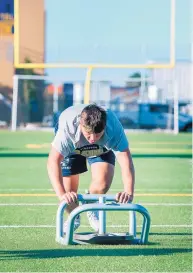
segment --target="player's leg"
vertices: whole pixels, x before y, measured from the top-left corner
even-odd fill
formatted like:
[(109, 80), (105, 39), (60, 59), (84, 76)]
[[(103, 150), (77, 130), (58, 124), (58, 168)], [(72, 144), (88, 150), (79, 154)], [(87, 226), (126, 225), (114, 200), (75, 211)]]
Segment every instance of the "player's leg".
[[(111, 151), (109, 152), (104, 154), (98, 157), (92, 158), (88, 160), (91, 165), (92, 181), (89, 188), (89, 193), (92, 194), (105, 194), (109, 189), (112, 183), (113, 177), (114, 175), (115, 157), (114, 153)], [(98, 211), (91, 211), (87, 213), (87, 215), (88, 219), (91, 226), (95, 231), (98, 231), (99, 227), (99, 218)]]
[[(68, 192), (73, 192), (77, 193), (78, 192), (79, 180), (79, 174), (75, 174), (77, 175), (63, 176), (63, 183), (66, 194)], [(78, 202), (73, 203), (69, 204), (66, 209), (66, 210), (68, 214), (74, 209), (78, 206)]]
[(96, 162), (91, 165), (92, 181), (89, 188), (89, 192), (92, 194), (105, 194), (109, 189), (111, 185), (113, 179), (114, 173), (114, 165), (111, 164), (106, 162)]
[[(86, 161), (85, 157), (84, 157), (80, 155), (74, 155), (74, 154), (64, 158), (64, 159), (61, 164), (62, 175), (63, 177), (63, 182), (64, 188), (66, 192), (72, 192), (72, 191), (77, 193), (78, 189), (79, 181), (79, 174), (83, 173), (83, 172), (87, 171)], [(74, 208), (78, 206), (78, 203), (71, 203), (71, 204), (67, 206), (67, 212), (70, 213)]]
[(111, 185), (113, 179), (114, 173), (115, 160), (115, 156), (113, 152), (109, 150), (109, 152), (97, 157), (92, 158), (88, 160), (90, 165), (91, 165), (92, 181), (89, 190), (90, 193), (94, 193), (101, 194), (106, 193), (109, 189)]
[[(83, 173), (83, 172), (87, 171), (86, 160), (87, 159), (80, 155), (71, 155), (68, 157), (64, 158), (64, 159), (61, 164), (61, 169), (63, 178), (63, 182), (64, 188), (66, 192), (76, 192), (77, 194), (79, 183), (79, 174)], [(78, 202), (74, 202), (67, 206), (66, 210), (68, 214), (74, 209), (78, 206)], [(75, 230), (79, 227), (80, 223), (80, 215), (78, 215), (75, 220), (74, 225), (74, 230)], [(64, 232), (66, 232), (67, 222), (67, 220), (64, 224)]]

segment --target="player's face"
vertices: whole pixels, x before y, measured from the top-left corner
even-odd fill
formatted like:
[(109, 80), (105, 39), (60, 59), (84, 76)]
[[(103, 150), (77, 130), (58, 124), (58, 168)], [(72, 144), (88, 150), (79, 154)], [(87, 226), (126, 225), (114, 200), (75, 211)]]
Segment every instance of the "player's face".
[(104, 129), (103, 131), (99, 133), (95, 133), (87, 131), (83, 125), (81, 127), (81, 131), (84, 136), (86, 139), (90, 144), (94, 144), (96, 142), (103, 136), (104, 132)]

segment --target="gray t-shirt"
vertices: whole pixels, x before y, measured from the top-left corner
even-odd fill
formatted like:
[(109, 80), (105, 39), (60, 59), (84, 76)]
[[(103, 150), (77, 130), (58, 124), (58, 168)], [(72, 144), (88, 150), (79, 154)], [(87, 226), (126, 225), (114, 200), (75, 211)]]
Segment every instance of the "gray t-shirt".
[(123, 128), (121, 124), (115, 114), (109, 109), (105, 109), (107, 114), (107, 121), (104, 133), (100, 140), (94, 144), (90, 144), (85, 138), (81, 132), (80, 127), (80, 116), (82, 111), (87, 105), (81, 104), (82, 105), (72, 106), (68, 108), (62, 112), (59, 118), (58, 130), (52, 143), (53, 147), (60, 153), (65, 157), (66, 157), (73, 153), (82, 155), (86, 157), (90, 157), (97, 156), (111, 150), (115, 153), (120, 152), (128, 148), (128, 141)]

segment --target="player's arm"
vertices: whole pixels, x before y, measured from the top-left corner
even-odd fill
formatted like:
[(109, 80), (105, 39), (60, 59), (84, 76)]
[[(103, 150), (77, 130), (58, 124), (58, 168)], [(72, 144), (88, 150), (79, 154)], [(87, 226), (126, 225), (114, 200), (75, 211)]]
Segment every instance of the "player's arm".
[(50, 151), (47, 163), (47, 169), (50, 180), (53, 188), (56, 194), (61, 201), (62, 197), (65, 193), (62, 177), (60, 164), (63, 158), (63, 156), (52, 146)]
[(63, 181), (62, 177), (61, 168), (60, 164), (63, 158), (63, 156), (52, 146), (51, 150), (50, 151), (47, 163), (47, 168), (49, 177), (53, 188), (60, 201), (64, 200), (67, 204), (69, 204), (77, 201), (77, 193), (73, 192), (65, 192), (64, 186), (63, 185)]
[(77, 194), (74, 192), (65, 192), (65, 189), (63, 183), (63, 179), (61, 169), (61, 164), (60, 164), (64, 157), (71, 153), (72, 148), (72, 144), (64, 128), (60, 129), (60, 124), (59, 122), (59, 127), (52, 144), (47, 163), (48, 176), (49, 176), (52, 186), (54, 190), (60, 201), (65, 200), (66, 203), (69, 204), (76, 201), (77, 199)]
[(111, 149), (112, 148), (116, 155), (117, 161), (119, 162), (121, 169), (122, 175), (122, 179), (124, 186), (124, 191), (122, 192), (117, 193), (116, 197), (117, 201), (121, 202), (122, 203), (126, 203), (133, 200), (135, 176), (134, 167), (131, 155), (129, 148), (129, 144), (126, 135), (122, 126), (116, 115), (113, 113), (111, 113), (111, 118), (112, 116), (114, 130), (112, 131), (113, 136), (111, 140), (112, 145)]
[(118, 162), (119, 162), (121, 168), (123, 185), (124, 185), (124, 192), (121, 192), (117, 193), (116, 197), (119, 202), (124, 203), (130, 201), (130, 203), (133, 199), (134, 192), (135, 174), (134, 166), (130, 151), (129, 152), (129, 148), (128, 148), (123, 151), (118, 153), (117, 153), (116, 157)]

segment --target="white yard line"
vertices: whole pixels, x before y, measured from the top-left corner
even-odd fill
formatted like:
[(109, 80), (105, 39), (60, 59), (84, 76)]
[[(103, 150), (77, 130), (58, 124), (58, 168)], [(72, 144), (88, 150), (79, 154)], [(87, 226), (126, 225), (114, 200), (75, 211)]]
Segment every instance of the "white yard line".
[[(176, 189), (178, 188), (174, 189), (165, 189), (167, 188), (161, 189), (155, 189), (149, 188), (146, 188), (142, 189), (135, 189), (135, 192), (156, 192), (160, 193), (161, 192), (192, 192), (192, 188), (180, 189), (181, 188)], [(110, 189), (110, 191), (116, 192), (120, 191), (120, 187), (119, 189)]]
[[(56, 203), (0, 203), (0, 206), (58, 206), (58, 204)], [(193, 204), (191, 203), (140, 203), (140, 205), (147, 206), (193, 206)]]
[[(173, 191), (189, 191), (193, 190), (190, 188), (182, 189), (178, 188), (172, 189), (167, 188), (169, 189), (164, 188), (156, 189), (148, 188), (150, 189), (144, 188), (142, 189), (135, 189), (135, 191), (150, 191), (161, 192), (166, 191), (164, 192)], [(40, 191), (49, 191), (53, 192), (53, 189), (25, 189), (24, 188), (18, 189), (14, 188), (12, 189), (8, 188), (10, 189), (0, 189), (0, 192), (13, 191), (23, 191), (27, 192)], [(120, 187), (119, 189), (110, 189), (110, 191), (120, 191)], [(80, 191), (84, 191), (84, 189), (80, 189)]]
[[(138, 188), (140, 189), (135, 189), (135, 192), (192, 192), (192, 188), (188, 188), (182, 189), (178, 188), (170, 189), (162, 188), (158, 189), (146, 188)], [(53, 189), (41, 189), (35, 188), (35, 189), (17, 188), (3, 188), (5, 189), (0, 189), (0, 192), (21, 192), (19, 191), (28, 192), (32, 192), (36, 191), (43, 192), (41, 191), (50, 192), (54, 192)], [(110, 189), (110, 192), (116, 192), (120, 191), (120, 187), (119, 189)], [(84, 191), (86, 189), (80, 189), (80, 191)]]
[(47, 189), (43, 188), (45, 189), (40, 189), (36, 188), (34, 189), (20, 188), (8, 188), (6, 189), (5, 187), (4, 189), (0, 189), (0, 192), (7, 192), (11, 191), (15, 192), (20, 191), (28, 192), (39, 191), (53, 191), (53, 189)]
[[(56, 228), (56, 226), (54, 225), (0, 225), (0, 229), (15, 228)], [(183, 224), (185, 225), (151, 225), (151, 228), (192, 228), (192, 225), (187, 225)], [(128, 225), (107, 225), (107, 228), (117, 228), (128, 227)], [(91, 226), (87, 225), (81, 225), (80, 228), (88, 228)], [(137, 225), (137, 227), (142, 227), (142, 225)]]
[(56, 203), (0, 203), (0, 206), (58, 206), (58, 204)]

